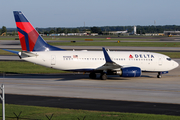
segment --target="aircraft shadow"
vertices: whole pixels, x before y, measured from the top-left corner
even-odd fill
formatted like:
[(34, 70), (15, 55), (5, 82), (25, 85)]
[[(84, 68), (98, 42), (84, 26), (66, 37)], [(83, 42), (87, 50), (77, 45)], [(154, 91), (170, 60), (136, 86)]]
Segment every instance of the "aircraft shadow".
[[(89, 74), (76, 74), (69, 76), (65, 76), (61, 79), (55, 81), (63, 81), (78, 80), (95, 80), (104, 81), (106, 80), (101, 80), (100, 78), (100, 74), (99, 76), (98, 74), (96, 79), (91, 79), (89, 78)], [(107, 81), (108, 80), (131, 80), (131, 78), (126, 78), (120, 77), (116, 75), (108, 75)]]
[(150, 78), (155, 78), (155, 76), (143, 75), (141, 75), (141, 77)]
[[(0, 76), (0, 78), (29, 78), (44, 79), (58, 79), (54, 81), (65, 81), (80, 80), (99, 80), (104, 81), (100, 79), (100, 74), (97, 74), (97, 78), (95, 79), (91, 79), (89, 78), (89, 74), (77, 73), (79, 74), (75, 73), (71, 73), (55, 74), (25, 74), (9, 73), (1, 73)], [(117, 75), (108, 75), (107, 81), (108, 80), (131, 80), (134, 78), (132, 77), (120, 77)], [(145, 75), (141, 75), (140, 79), (141, 78), (143, 77), (146, 78), (154, 78), (154, 76)]]

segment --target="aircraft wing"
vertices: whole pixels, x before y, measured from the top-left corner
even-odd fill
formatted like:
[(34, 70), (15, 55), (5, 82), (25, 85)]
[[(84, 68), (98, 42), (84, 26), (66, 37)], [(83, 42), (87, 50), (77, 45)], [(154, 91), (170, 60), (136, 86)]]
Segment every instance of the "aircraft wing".
[(104, 55), (106, 62), (106, 63), (95, 70), (109, 70), (121, 68), (122, 66), (112, 61), (104, 47), (102, 48), (103, 50)]

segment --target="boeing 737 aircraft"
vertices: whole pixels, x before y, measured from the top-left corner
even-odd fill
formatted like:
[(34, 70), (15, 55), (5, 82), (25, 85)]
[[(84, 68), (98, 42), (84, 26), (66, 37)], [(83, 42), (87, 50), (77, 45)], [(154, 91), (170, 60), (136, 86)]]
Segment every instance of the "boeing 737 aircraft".
[(141, 72), (156, 72), (158, 73), (157, 77), (160, 78), (162, 74), (167, 73), (171, 70), (179, 66), (179, 64), (167, 56), (162, 54), (155, 53), (149, 52), (121, 51), (107, 51), (103, 46), (102, 51), (69, 51), (59, 48), (47, 44), (30, 23), (26, 18), (21, 11), (14, 11), (14, 15), (17, 28), (22, 49), (21, 52), (9, 50), (5, 50), (17, 54), (21, 59), (44, 66), (52, 68), (61, 70), (70, 71), (89, 72), (89, 78), (96, 78), (96, 73), (101, 73), (100, 78), (103, 80), (107, 79), (107, 75), (118, 75), (122, 77), (137, 77), (141, 76)]

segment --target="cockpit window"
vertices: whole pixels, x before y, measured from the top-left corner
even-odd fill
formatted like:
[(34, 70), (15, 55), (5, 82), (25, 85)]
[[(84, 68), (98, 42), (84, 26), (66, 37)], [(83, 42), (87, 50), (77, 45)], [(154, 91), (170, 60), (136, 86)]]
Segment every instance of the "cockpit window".
[(171, 58), (165, 58), (169, 61), (171, 61)]

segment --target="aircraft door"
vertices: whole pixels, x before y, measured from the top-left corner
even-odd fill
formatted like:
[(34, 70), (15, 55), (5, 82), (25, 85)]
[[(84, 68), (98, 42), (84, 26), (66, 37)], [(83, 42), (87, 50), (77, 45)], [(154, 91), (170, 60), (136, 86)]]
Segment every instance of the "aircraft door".
[(57, 56), (53, 55), (51, 57), (51, 65), (55, 65), (56, 63), (56, 57)]
[(159, 66), (162, 66), (162, 58), (163, 57), (159, 56), (158, 63)]

